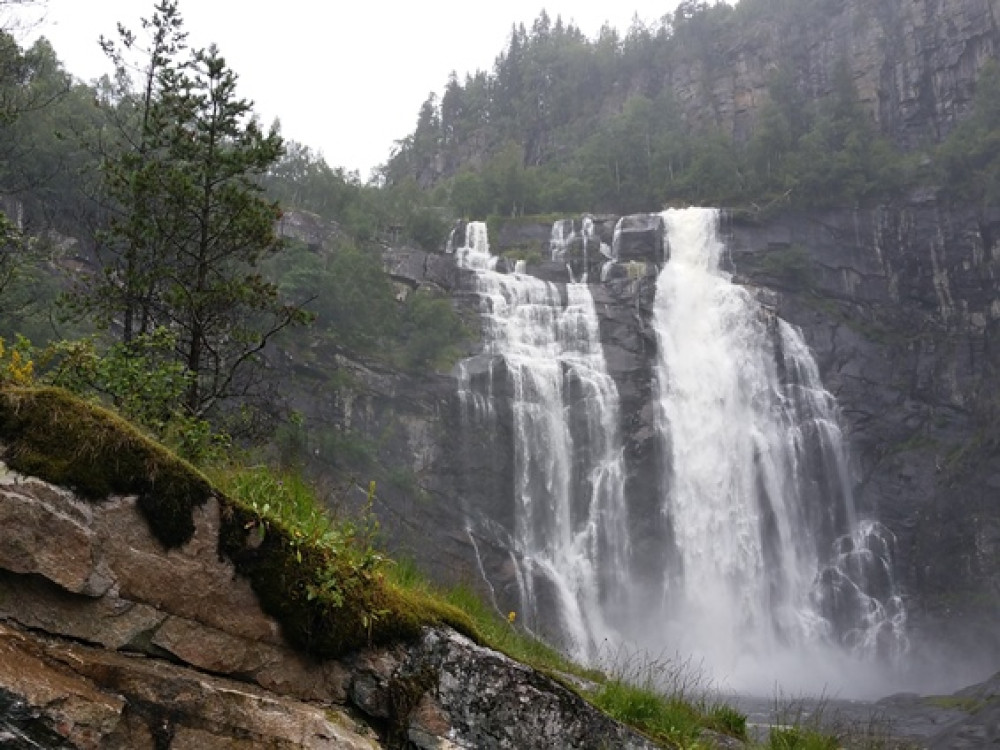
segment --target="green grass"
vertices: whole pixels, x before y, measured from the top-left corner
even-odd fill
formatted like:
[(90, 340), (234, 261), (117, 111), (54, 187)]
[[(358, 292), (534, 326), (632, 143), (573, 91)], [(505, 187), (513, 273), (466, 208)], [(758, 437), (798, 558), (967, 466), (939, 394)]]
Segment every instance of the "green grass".
[(374, 543), (379, 527), (371, 511), (375, 491), (374, 482), (368, 488), (368, 510), (355, 517), (332, 519), (309, 485), (294, 473), (277, 473), (265, 467), (236, 467), (212, 472), (215, 481), (232, 503), (220, 539), (220, 549), (248, 576), (264, 610), (281, 622), (287, 638), (295, 645), (321, 658), (334, 657), (355, 648), (417, 637), (423, 626), (444, 623), (474, 638), (480, 638), (471, 620), (458, 609), (420, 592), (395, 585), (385, 576), (390, 563)]
[(840, 743), (837, 738), (819, 730), (806, 727), (793, 726), (791, 727), (776, 727), (771, 729), (768, 742), (765, 746), (768, 750), (838, 750)]
[(971, 696), (959, 696), (951, 695), (949, 696), (930, 696), (924, 699), (925, 702), (936, 707), (944, 709), (961, 711), (972, 714), (980, 710), (986, 705), (987, 701)]
[(712, 698), (701, 670), (686, 660), (653, 658), (643, 652), (634, 652), (619, 648), (601, 658), (601, 667), (608, 676), (589, 696), (592, 702), (614, 718), (634, 726), (649, 737), (668, 747), (701, 748), (714, 746), (707, 732), (715, 732), (748, 741), (746, 715)]
[(567, 674), (590, 680), (600, 677), (599, 673), (577, 665), (556, 649), (546, 644), (516, 626), (517, 613), (503, 615), (487, 604), (477, 592), (467, 585), (457, 585), (447, 588), (440, 588), (431, 583), (412, 561), (406, 559), (390, 563), (386, 573), (389, 581), (401, 589), (441, 602), (462, 612), (471, 622), (478, 641), (538, 670), (563, 681), (562, 677)]
[(635, 686), (619, 680), (611, 680), (590, 696), (592, 702), (613, 718), (637, 728), (653, 739), (682, 747), (691, 747), (695, 745), (703, 728), (703, 717), (694, 705), (681, 699), (662, 695), (651, 686)]
[(774, 713), (776, 724), (771, 728), (765, 741), (753, 746), (768, 750), (916, 750), (917, 746), (907, 741), (893, 737), (891, 722), (884, 716), (876, 713), (865, 719), (847, 717), (821, 697), (818, 701), (782, 700), (777, 699)]

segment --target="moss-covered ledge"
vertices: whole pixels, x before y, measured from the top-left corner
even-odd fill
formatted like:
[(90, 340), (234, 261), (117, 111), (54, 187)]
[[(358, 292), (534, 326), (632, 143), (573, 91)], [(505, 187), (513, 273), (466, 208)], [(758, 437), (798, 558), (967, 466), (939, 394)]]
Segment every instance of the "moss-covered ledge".
[(392, 585), (377, 567), (360, 569), (334, 546), (311, 542), (300, 533), (222, 493), (198, 470), (112, 412), (57, 388), (0, 388), (0, 456), (12, 470), (73, 490), (80, 498), (98, 504), (112, 495), (136, 495), (139, 509), (156, 539), (168, 550), (185, 545), (194, 533), (194, 510), (214, 495), (220, 504), (219, 555), (250, 581), (263, 611), (277, 620), (289, 644), (318, 658), (332, 658), (362, 647), (417, 637), (425, 625), (447, 624), (481, 642), (474, 623), (463, 612), (432, 597)]
[(54, 388), (6, 388), (0, 391), (0, 440), (3, 444), (2, 459), (14, 470), (72, 490), (82, 498), (98, 503), (113, 494), (137, 496), (139, 507), (155, 537), (168, 549), (181, 546), (190, 540), (194, 532), (193, 509), (202, 505), (214, 494), (210, 482), (192, 466), (109, 410), (85, 402), (65, 390)]

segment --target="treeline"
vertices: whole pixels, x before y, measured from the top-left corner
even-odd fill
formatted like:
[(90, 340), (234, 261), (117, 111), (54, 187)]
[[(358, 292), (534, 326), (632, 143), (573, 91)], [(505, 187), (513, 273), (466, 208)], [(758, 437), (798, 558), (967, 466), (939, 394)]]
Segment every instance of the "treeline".
[[(9, 33), (0, 31), (0, 381), (23, 385), (35, 378), (103, 399), (192, 458), (201, 456), (234, 435), (265, 438), (284, 417), (274, 362), (275, 345), (301, 354), (319, 344), (328, 352), (349, 350), (417, 371), (444, 365), (466, 333), (448, 300), (424, 291), (400, 300), (382, 266), (383, 241), (390, 231), (407, 242), (440, 247), (448, 226), (411, 183), (382, 190), (328, 164), (306, 147), (284, 141), (276, 125), (264, 127), (238, 91), (238, 78), (217, 48), (189, 49), (177, 0), (158, 0), (138, 33), (124, 29), (101, 41), (112, 72), (90, 85), (72, 78), (45, 39), (24, 50)], [(285, 206), (317, 214), (334, 231), (319, 248), (282, 240), (275, 231)]]
[[(594, 211), (624, 213), (650, 210), (669, 203), (809, 207), (869, 205), (894, 199), (915, 184), (952, 184), (961, 178), (949, 154), (969, 148), (968, 137), (975, 136), (988, 151), (981, 130), (955, 132), (941, 148), (930, 144), (920, 153), (904, 153), (883, 137), (858, 100), (846, 58), (835, 67), (830, 96), (815, 101), (802, 93), (792, 59), (771, 72), (765, 101), (752, 132), (738, 142), (729, 134), (690, 122), (669, 84), (670, 72), (682, 68), (699, 71), (707, 87), (713, 73), (725, 70), (725, 44), (758, 23), (770, 23), (794, 36), (842, 9), (836, 0), (744, 0), (735, 6), (688, 0), (652, 28), (635, 23), (624, 36), (606, 26), (596, 39), (588, 39), (575, 27), (542, 13), (530, 28), (516, 26), (491, 72), (450, 78), (440, 100), (432, 94), (421, 108), (413, 134), (401, 141), (383, 172), (387, 186), (412, 180), (433, 192), (435, 202), (465, 216)], [(989, 79), (986, 75), (977, 100), (978, 111), (989, 107)], [(962, 189), (959, 193), (982, 199), (982, 191)]]

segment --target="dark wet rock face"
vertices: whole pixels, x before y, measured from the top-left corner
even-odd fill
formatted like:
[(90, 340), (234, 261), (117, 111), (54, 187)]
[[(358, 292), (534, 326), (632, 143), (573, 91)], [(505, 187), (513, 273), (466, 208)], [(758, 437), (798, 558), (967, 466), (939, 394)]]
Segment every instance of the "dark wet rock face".
[(931, 201), (889, 210), (798, 215), (759, 225), (731, 221), (730, 238), (734, 271), (748, 282), (773, 288), (778, 313), (801, 328), (820, 365), (825, 385), (837, 396), (849, 433), (856, 466), (858, 503), (895, 533), (898, 576), (908, 600), (913, 634), (956, 644), (971, 642), (988, 647), (987, 670), (996, 655), (1000, 637), (991, 625), (1000, 611), (1000, 504), (996, 504), (996, 475), (1000, 467), (997, 436), (1000, 312), (997, 302), (1000, 279), (1000, 213), (949, 210)]

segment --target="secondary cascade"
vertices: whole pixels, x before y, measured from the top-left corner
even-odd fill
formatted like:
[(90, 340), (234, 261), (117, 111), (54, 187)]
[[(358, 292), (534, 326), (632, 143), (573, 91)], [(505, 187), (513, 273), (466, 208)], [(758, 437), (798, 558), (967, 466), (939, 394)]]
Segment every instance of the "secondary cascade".
[[(509, 393), (514, 464), (513, 555), (520, 602), (520, 622), (559, 640), (579, 659), (590, 660), (598, 646), (613, 636), (602, 614), (629, 582), (627, 516), (623, 495), (624, 471), (618, 425), (620, 420), (617, 389), (605, 366), (593, 300), (586, 283), (556, 285), (527, 275), (497, 273), (495, 257), (490, 254), (484, 225), (473, 221), (466, 230), (467, 243), (455, 252), (460, 266), (474, 270), (484, 321), (484, 358), (490, 362), (478, 380), (469, 361), (459, 367), (460, 395), (472, 428), (497, 419), (494, 393)], [(559, 628), (545, 627), (546, 618), (558, 617)]]

